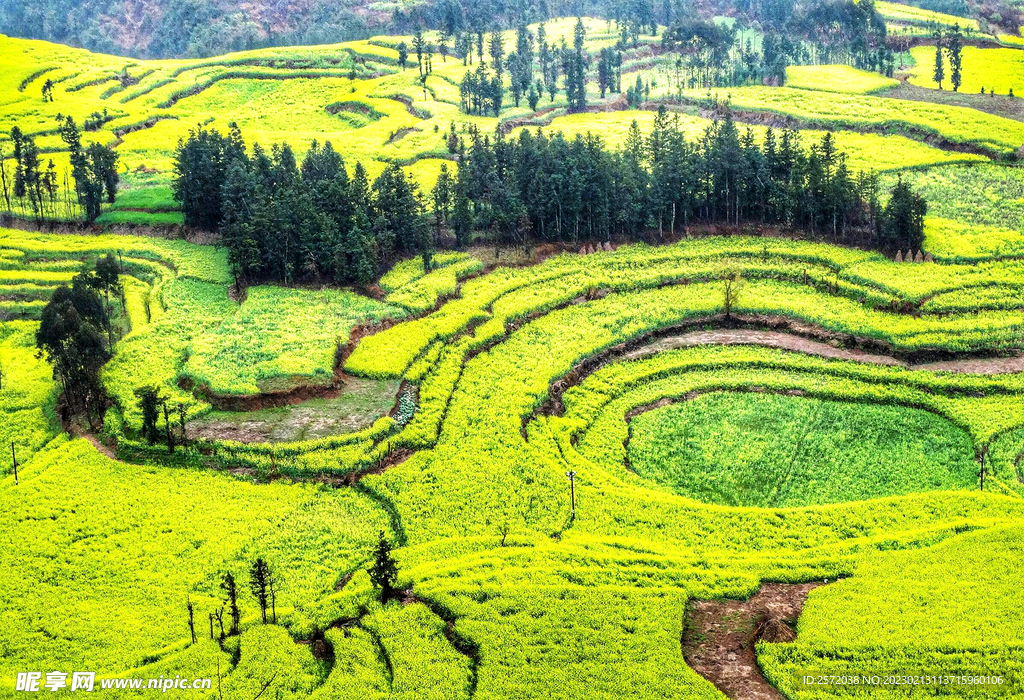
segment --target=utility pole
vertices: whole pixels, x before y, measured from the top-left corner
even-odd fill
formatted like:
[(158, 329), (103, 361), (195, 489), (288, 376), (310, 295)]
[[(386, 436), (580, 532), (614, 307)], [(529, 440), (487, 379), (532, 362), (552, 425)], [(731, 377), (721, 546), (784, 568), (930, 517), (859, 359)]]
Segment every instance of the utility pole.
[(18, 465), (16, 457), (15, 449), (15, 445), (13, 441), (11, 443), (12, 459), (15, 482), (15, 485), (18, 485), (18, 474), (17, 469)]
[(194, 624), (194, 607), (190, 600), (188, 597), (186, 605), (188, 613), (188, 623), (190, 630), (192, 645), (196, 645), (197, 641)]
[(574, 480), (576, 475), (576, 471), (571, 470), (566, 473), (570, 483), (571, 507), (571, 519), (574, 520), (575, 518), (575, 507), (574, 484)]

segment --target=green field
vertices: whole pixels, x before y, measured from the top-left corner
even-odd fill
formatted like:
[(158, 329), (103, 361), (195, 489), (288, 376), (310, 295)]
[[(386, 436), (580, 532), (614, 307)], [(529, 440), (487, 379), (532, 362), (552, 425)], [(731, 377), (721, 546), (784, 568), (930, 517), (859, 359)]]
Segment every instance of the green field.
[[(1018, 148), (1024, 140), (1024, 128), (1018, 121), (962, 107), (863, 95), (757, 86), (748, 86), (715, 93), (719, 99), (728, 99), (735, 109), (770, 113), (792, 118), (805, 125), (820, 128), (861, 128), (891, 133), (936, 137), (952, 143), (972, 146), (998, 153)], [(687, 91), (682, 94), (687, 100), (698, 103), (707, 98), (704, 91)]]
[(686, 403), (642, 414), (630, 426), (629, 465), (637, 474), (702, 502), (779, 507), (847, 501), (926, 490), (947, 490), (972, 487), (975, 479), (971, 441), (962, 431), (923, 412), (781, 397), (750, 397), (712, 394)]
[(911, 5), (880, 1), (875, 3), (876, 10), (887, 20), (914, 25), (919, 25), (929, 27), (951, 27), (958, 24), (962, 29), (978, 31), (979, 27), (977, 20), (924, 9)]
[[(357, 322), (373, 323), (388, 317), (402, 316), (402, 311), (348, 292), (293, 290), (268, 287), (258, 287), (250, 290), (240, 310), (211, 333), (194, 344), (182, 374), (196, 384), (208, 387), (214, 394), (254, 394), (271, 391), (274, 384), (285, 378), (304, 383), (330, 382), (333, 374), (335, 349), (348, 343), (348, 332)], [(296, 338), (294, 328), (316, 329)]]

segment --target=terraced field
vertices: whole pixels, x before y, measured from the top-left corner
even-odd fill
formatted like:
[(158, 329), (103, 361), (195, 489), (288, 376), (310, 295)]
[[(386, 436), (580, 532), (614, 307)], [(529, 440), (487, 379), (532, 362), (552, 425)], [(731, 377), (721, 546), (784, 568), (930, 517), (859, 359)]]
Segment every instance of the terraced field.
[[(146, 538), (153, 556), (97, 589), (65, 575), (31, 596), (16, 584), (3, 593), (8, 659), (3, 678), (30, 662), (58, 657), (114, 675), (151, 675), (169, 667), (214, 676), (221, 657), (229, 687), (260, 687), (267, 663), (279, 670), (283, 696), (408, 693), (410, 697), (532, 697), (586, 686), (588, 697), (663, 696), (717, 697), (718, 690), (686, 666), (678, 647), (686, 600), (750, 595), (762, 581), (836, 580), (810, 593), (796, 645), (761, 643), (757, 650), (765, 675), (795, 697), (812, 697), (788, 680), (796, 667), (855, 672), (865, 664), (923, 670), (965, 668), (1001, 673), (1018, 683), (1015, 618), (1010, 573), (979, 564), (945, 577), (942, 562), (967, 550), (980, 561), (1012, 561), (1024, 502), (1018, 454), (1024, 447), (1024, 381), (1010, 360), (941, 365), (968, 373), (941, 372), (924, 365), (944, 353), (1018, 349), (1023, 341), (1021, 262), (997, 259), (972, 265), (893, 263), (876, 254), (778, 239), (718, 238), (555, 258), (531, 267), (503, 268), (475, 277), (480, 262), (458, 254), (427, 275), (410, 262), (381, 280), (394, 303), (429, 312), (360, 339), (343, 364), (345, 374), (405, 381), (398, 398), (416, 386), (413, 404), (361, 431), (289, 443), (205, 439), (184, 461), (193, 469), (170, 469), (165, 449), (135, 440), (134, 387), (155, 382), (190, 403), (192, 417), (211, 410), (179, 383), (211, 359), (260, 376), (260, 366), (225, 353), (261, 345), (276, 362), (268, 376), (295, 377), (272, 332), (246, 335), (269, 299), (319, 314), (299, 290), (254, 289), (241, 306), (227, 298), (223, 259), (213, 249), (150, 239), (51, 236), (4, 231), (4, 255), (40, 277), (114, 246), (140, 267), (130, 295), (134, 327), (103, 375), (116, 404), (105, 421), (122, 460), (148, 459), (150, 467), (110, 460), (84, 441), (58, 436), (51, 408), (55, 390), (39, 366), (2, 393), (22, 456), (19, 486), (8, 471), (2, 490), (6, 512), (24, 513), (5, 526), (7, 536), (40, 544), (8, 553), (17, 571), (36, 571), (67, 539), (67, 556), (84, 573), (114, 558), (124, 537)], [(241, 660), (232, 665), (213, 646), (183, 643), (177, 599), (187, 591), (202, 615), (216, 608), (217, 571), (234, 568), (257, 552), (272, 558), (282, 577), (279, 632), (254, 625), (238, 639)], [(378, 528), (387, 528), (399, 545), (400, 582), (416, 604), (375, 607), (362, 561)], [(743, 270), (731, 324), (788, 329), (788, 345), (710, 336), (694, 342), (692, 330), (723, 325), (720, 273), (725, 267)], [(309, 639), (344, 619), (348, 636), (328, 631), (336, 662), (325, 665), (292, 640)], [(317, 300), (369, 325), (383, 318), (380, 308), (336, 295)], [(28, 321), (6, 322), (3, 358), (29, 352)], [(261, 485), (209, 471), (212, 466), (310, 483)], [(113, 615), (146, 618), (130, 640), (108, 624)], [(277, 315), (273, 322), (320, 330), (320, 317)], [(376, 470), (352, 489), (315, 484)], [(328, 335), (303, 335), (303, 341), (325, 353), (337, 344)], [(183, 561), (175, 545), (186, 532), (198, 543)], [(93, 543), (77, 557), (75, 532), (84, 528)], [(987, 451), (985, 490), (979, 490), (977, 455)], [(568, 502), (568, 470), (575, 471), (575, 517)], [(154, 573), (162, 561), (175, 561), (175, 579)], [(992, 591), (982, 606), (969, 603), (978, 587)], [(226, 376), (210, 381), (211, 391), (233, 390)], [(921, 605), (943, 607), (943, 615), (920, 615)], [(62, 620), (79, 609), (73, 634)], [(124, 598), (127, 583), (146, 595)], [(37, 519), (60, 502), (53, 518)]]
[[(940, 697), (1024, 697), (1024, 630), (1019, 613), (1024, 517), (1024, 196), (1014, 154), (1024, 141), (1022, 121), (961, 106), (875, 95), (896, 88), (892, 79), (840, 65), (790, 67), (787, 85), (686, 90), (666, 103), (690, 143), (702, 139), (729, 101), (742, 131), (762, 143), (768, 128), (795, 127), (807, 149), (830, 130), (852, 171), (879, 173), (884, 191), (905, 180), (928, 201), (923, 250), (890, 255), (806, 240), (771, 226), (697, 226), (674, 242), (615, 244), (592, 240), (509, 247), (477, 230), (476, 246), (397, 261), (372, 285), (344, 290), (326, 283), (239, 288), (226, 248), (162, 235), (128, 235), (122, 226), (181, 224), (170, 186), (175, 144), (193, 126), (239, 124), (252, 143), (290, 141), (300, 156), (312, 142), (330, 139), (351, 170), (358, 161), (373, 175), (398, 162), (427, 189), (443, 164), (458, 172), (445, 135), (469, 138), (471, 126), (512, 139), (536, 127), (625, 147), (633, 123), (649, 134), (658, 100), (628, 110), (618, 93), (602, 99), (591, 75), (587, 111), (568, 115), (564, 93), (532, 109), (507, 97), (498, 116), (466, 116), (458, 107), (463, 61), (434, 55), (434, 72), (421, 84), (415, 65), (399, 70), (397, 46), (413, 37), (381, 37), (342, 45), (265, 49), (203, 60), (135, 61), (2, 37), (0, 133), (18, 123), (62, 168), (67, 159), (54, 129), (56, 113), (111, 116), (86, 138), (117, 145), (124, 185), (94, 230), (63, 234), (0, 227), (0, 588), (0, 697), (28, 670), (96, 671), (99, 680), (185, 676), (212, 679), (212, 689), (168, 693), (192, 698), (517, 699), (935, 697), (935, 688), (811, 687), (806, 674), (999, 676), (998, 685), (944, 685)], [(124, 333), (100, 377), (109, 400), (99, 429), (64, 419), (59, 382), (35, 349), (40, 317), (53, 291), (109, 253), (122, 264)], [(139, 391), (154, 387), (174, 411), (157, 417), (158, 434), (183, 433), (178, 450), (144, 438)], [(398, 592), (384, 604), (367, 571), (382, 534), (394, 547)], [(268, 625), (248, 587), (255, 559), (269, 561), (277, 587)], [(921, 29), (960, 20), (911, 7), (877, 3), (887, 21)], [(627, 53), (622, 83), (650, 74), (656, 43), (646, 39)], [(223, 581), (228, 572), (240, 583), (239, 634), (218, 640), (220, 619), (230, 624)], [(588, 51), (615, 45), (619, 34), (611, 22), (586, 20)], [(548, 41), (572, 43), (575, 19), (547, 22)], [(723, 671), (743, 678), (745, 696), (720, 682)], [(45, 79), (56, 80), (53, 103), (39, 96)], [(712, 647), (720, 633), (736, 643), (724, 652)], [(712, 674), (702, 663), (709, 657), (729, 662)], [(142, 697), (145, 691), (105, 690), (112, 697)]]
[[(440, 163), (452, 158), (444, 139), (453, 121), (462, 135), (471, 124), (489, 133), (500, 123), (540, 125), (573, 133), (609, 130), (608, 139), (623, 134), (634, 117), (642, 124), (651, 118), (651, 111), (606, 112), (624, 106), (617, 94), (601, 98), (594, 68), (587, 77), (589, 113), (567, 117), (565, 92), (541, 96), (536, 112), (506, 93), (498, 117), (463, 115), (459, 108), (459, 84), (469, 67), (455, 57), (434, 56), (432, 74), (420, 85), (415, 66), (399, 70), (397, 45), (413, 46), (408, 35), (313, 47), (289, 47), (242, 52), (204, 60), (132, 61), (39, 42), (2, 37), (6, 68), (0, 81), (0, 94), (8, 95), (0, 115), (0, 145), (10, 159), (10, 129), (15, 126), (36, 139), (46, 161), (53, 160), (59, 188), (68, 165), (66, 149), (56, 130), (56, 115), (72, 115), (80, 125), (93, 119), (84, 141), (113, 144), (118, 154), (123, 189), (97, 222), (104, 226), (180, 225), (182, 219), (170, 191), (175, 145), (197, 124), (226, 131), (231, 122), (239, 125), (247, 140), (267, 147), (287, 139), (300, 159), (311, 142), (329, 140), (351, 166), (361, 161), (372, 179), (391, 161), (405, 166), (425, 190), (437, 179)], [(838, 139), (860, 169), (891, 170), (995, 156), (1018, 148), (1024, 139), (1018, 122), (962, 107), (887, 99), (869, 94), (893, 86), (893, 79), (843, 66), (790, 66), (789, 89), (746, 87), (719, 93), (755, 124), (773, 120), (800, 128), (838, 130)], [(650, 37), (624, 55), (622, 85), (631, 85), (638, 76), (657, 83), (651, 94), (683, 99), (692, 106), (686, 124), (695, 137), (710, 123), (697, 116), (707, 91), (669, 89), (669, 74), (650, 67)], [(968, 49), (965, 59), (965, 92), (986, 75), (1011, 75), (986, 58), (995, 57), (1011, 69), (1016, 49)], [(586, 19), (586, 50), (595, 52), (614, 43), (618, 33), (603, 20)], [(574, 20), (560, 19), (544, 24), (550, 46), (573, 39)], [(514, 31), (503, 34), (506, 54), (516, 48)], [(919, 71), (931, 63), (920, 58), (930, 47), (914, 48)], [(51, 80), (53, 101), (44, 101), (40, 91)], [(28, 216), (28, 202), (14, 200), (13, 209)], [(990, 84), (1004, 94), (1011, 77)], [(425, 42), (439, 42), (437, 33), (426, 33)], [(805, 144), (820, 135), (808, 132)]]

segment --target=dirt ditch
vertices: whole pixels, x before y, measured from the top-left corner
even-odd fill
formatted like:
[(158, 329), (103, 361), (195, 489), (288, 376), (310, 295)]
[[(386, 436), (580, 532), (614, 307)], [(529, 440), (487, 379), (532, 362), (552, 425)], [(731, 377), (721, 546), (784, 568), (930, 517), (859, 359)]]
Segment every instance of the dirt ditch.
[(810, 591), (824, 584), (813, 582), (799, 584), (765, 583), (752, 598), (744, 601), (732, 600), (692, 601), (687, 604), (681, 642), (684, 659), (691, 668), (712, 683), (731, 700), (784, 700), (784, 696), (764, 678), (756, 658), (756, 642), (788, 643), (796, 639), (796, 623)]
[(420, 131), (420, 129), (413, 127), (404, 127), (394, 131), (385, 143), (385, 145), (389, 145), (399, 140), (412, 133)]
[(336, 377), (331, 383), (321, 385), (313, 384), (301, 384), (289, 390), (277, 392), (267, 392), (250, 395), (231, 395), (211, 393), (203, 387), (197, 387), (194, 392), (208, 402), (218, 411), (243, 412), (251, 412), (273, 407), (282, 407), (297, 404), (315, 398), (335, 398), (342, 393), (345, 381)]

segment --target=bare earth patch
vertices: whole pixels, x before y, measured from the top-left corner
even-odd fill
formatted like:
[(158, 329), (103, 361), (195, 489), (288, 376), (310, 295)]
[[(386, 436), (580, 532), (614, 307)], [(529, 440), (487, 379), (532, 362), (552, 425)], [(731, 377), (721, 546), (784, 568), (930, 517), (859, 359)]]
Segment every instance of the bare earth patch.
[(758, 640), (780, 643), (793, 641), (796, 637), (795, 624), (810, 591), (822, 584), (814, 582), (802, 584), (765, 583), (749, 600), (693, 601), (688, 603), (684, 622), (682, 644), (684, 659), (689, 666), (733, 700), (783, 700), (784, 696), (766, 681), (756, 660), (755, 647)]
[(251, 411), (215, 411), (188, 423), (189, 438), (207, 440), (231, 440), (245, 443), (258, 442), (287, 442), (311, 439), (357, 431), (370, 426), (375, 420), (388, 413), (394, 404), (399, 385), (398, 381), (382, 381), (352, 377), (347, 377), (344, 385), (327, 396), (289, 405), (269, 407)]

